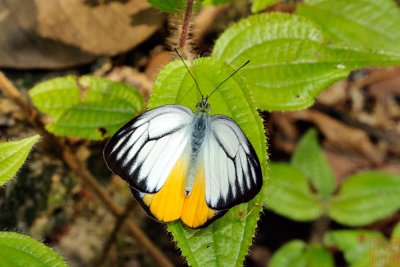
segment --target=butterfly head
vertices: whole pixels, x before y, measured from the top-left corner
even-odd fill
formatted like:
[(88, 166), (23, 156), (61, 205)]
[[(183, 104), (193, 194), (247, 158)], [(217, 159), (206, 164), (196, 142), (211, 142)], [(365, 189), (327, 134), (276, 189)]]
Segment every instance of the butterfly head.
[(198, 104), (197, 102), (196, 108), (197, 112), (207, 113), (209, 112), (211, 108), (208, 102), (208, 96), (205, 97), (203, 96), (201, 101)]

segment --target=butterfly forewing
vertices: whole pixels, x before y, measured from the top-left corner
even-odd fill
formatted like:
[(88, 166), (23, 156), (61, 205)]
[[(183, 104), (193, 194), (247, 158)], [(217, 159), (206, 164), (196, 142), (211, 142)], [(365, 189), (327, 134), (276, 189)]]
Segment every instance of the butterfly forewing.
[(107, 164), (112, 171), (127, 181), (130, 186), (142, 192), (149, 193), (154, 193), (159, 191), (190, 140), (190, 127), (192, 120), (193, 113), (185, 107), (173, 105), (169, 105), (153, 109), (142, 114), (129, 122), (120, 129), (108, 142), (104, 150), (104, 157)]

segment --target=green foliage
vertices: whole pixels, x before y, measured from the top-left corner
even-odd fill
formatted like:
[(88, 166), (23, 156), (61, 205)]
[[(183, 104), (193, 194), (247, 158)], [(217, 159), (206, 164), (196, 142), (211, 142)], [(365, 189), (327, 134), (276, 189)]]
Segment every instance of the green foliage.
[(334, 261), (332, 256), (330, 252), (320, 244), (314, 244), (309, 246), (307, 253), (307, 258), (308, 262), (306, 266), (309, 267), (322, 267), (320, 266), (329, 267), (334, 267)]
[(179, 11), (184, 5), (185, 1), (183, 0), (148, 0), (148, 2), (160, 10), (169, 13), (173, 13)]
[(311, 192), (307, 179), (301, 171), (287, 164), (271, 163), (269, 171), (270, 181), (266, 188), (264, 202), (265, 206), (277, 213), (291, 219), (298, 221), (308, 221), (317, 219), (322, 215), (323, 209), (321, 202), (318, 196)]
[(306, 245), (303, 241), (299, 240), (293, 240), (284, 245), (274, 254), (269, 263), (269, 267), (301, 267), (306, 266), (307, 259), (305, 253), (306, 249)]
[(253, 0), (251, 10), (253, 13), (257, 13), (264, 10), (268, 7), (279, 2), (281, 0)]
[(391, 240), (392, 242), (396, 242), (399, 243), (400, 241), (400, 222), (398, 222), (394, 228), (394, 229), (391, 236)]
[(323, 152), (318, 143), (317, 134), (316, 130), (310, 130), (303, 136), (301, 140), (298, 144), (294, 153), (291, 160), (291, 165), (303, 172), (324, 199), (327, 199), (331, 195), (335, 188), (335, 180), (333, 172), (329, 165)]
[[(260, 201), (259, 195), (251, 201), (232, 208), (228, 213), (206, 228), (199, 230), (192, 230), (185, 227), (179, 222), (168, 224), (168, 230), (173, 234), (174, 238), (190, 266), (241, 266), (252, 240), (262, 206), (255, 204)], [(212, 115), (223, 114), (233, 118), (246, 134), (256, 151), (262, 165), (263, 174), (266, 174), (266, 145), (263, 124), (249, 95), (248, 88), (239, 73), (233, 77), (216, 91), (209, 100)], [(192, 80), (181, 61), (174, 61), (162, 69), (153, 88), (153, 94), (149, 102), (149, 109), (162, 105), (171, 104), (180, 104), (195, 110), (195, 105), (201, 99)], [(208, 57), (195, 60), (191, 68), (203, 93), (207, 95), (224, 79), (233, 72), (233, 68), (220, 61)]]
[(310, 20), (300, 16), (276, 13), (255, 15), (243, 20), (229, 28), (218, 38), (213, 51), (213, 57), (224, 61), (233, 66), (237, 66), (248, 60), (252, 61), (241, 72), (256, 99), (259, 108), (271, 111), (278, 110), (291, 110), (305, 108), (311, 105), (317, 95), (329, 85), (338, 80), (346, 77), (352, 70), (370, 65), (383, 66), (400, 64), (400, 53), (396, 54), (384, 50), (374, 51), (365, 48), (335, 44), (327, 40), (323, 31)]
[(67, 265), (62, 258), (54, 251), (50, 248), (28, 236), (13, 232), (0, 232), (0, 265), (3, 267), (27, 267), (25, 266), (34, 267), (66, 267)]
[(17, 141), (1, 142), (0, 145), (0, 186), (1, 186), (11, 179), (15, 175), (18, 170), (24, 163), (30, 151), (33, 146), (39, 139), (39, 135), (34, 135), (34, 136)]
[(304, 5), (297, 10), (298, 14), (305, 16), (317, 23), (322, 28), (329, 40), (346, 43), (348, 45), (352, 45), (372, 49), (377, 51), (384, 50), (391, 52), (397, 55), (400, 53), (400, 32), (399, 28), (400, 22), (400, 10), (394, 0), (355, 0), (351, 1), (343, 0), (306, 0)]
[[(315, 130), (309, 130), (301, 139), (294, 153), (290, 164), (271, 164), (270, 172), (271, 178), (270, 183), (265, 192), (263, 201), (266, 207), (279, 214), (298, 221), (315, 220), (323, 214), (328, 214), (330, 218), (340, 223), (351, 226), (357, 226), (369, 224), (386, 217), (400, 209), (400, 176), (381, 172), (367, 172), (354, 175), (345, 179), (337, 195), (332, 195), (334, 188), (334, 175), (317, 141), (317, 134)], [(317, 195), (312, 192), (308, 182), (315, 186)]]
[(324, 238), (324, 244), (329, 247), (336, 247), (343, 251), (345, 258), (348, 263), (353, 263), (357, 261), (363, 257), (368, 254), (368, 250), (369, 250), (371, 246), (371, 242), (378, 241), (384, 241), (384, 237), (382, 233), (372, 231), (360, 230), (335, 230), (327, 233)]
[[(333, 195), (333, 184), (334, 176), (318, 143), (316, 130), (311, 129), (303, 136), (297, 147), (290, 164), (272, 163), (270, 169), (270, 182), (264, 196), (264, 203), (266, 207), (277, 213), (297, 221), (318, 219), (322, 214), (328, 214), (330, 218), (345, 225), (356, 226), (369, 224), (391, 215), (400, 208), (400, 176), (386, 173), (373, 171), (356, 174), (345, 179), (337, 194)], [(398, 263), (398, 259), (389, 253), (393, 248), (380, 232), (360, 230), (338, 230), (328, 232), (324, 237), (324, 245), (328, 247), (336, 247), (343, 251), (346, 261), (353, 267), (362, 267), (371, 265), (370, 256), (374, 254), (375, 260)], [(284, 246), (272, 257), (270, 266), (334, 266), (332, 257), (328, 251), (320, 245), (315, 245), (307, 247), (299, 241), (292, 241)], [(400, 236), (400, 222), (393, 231), (391, 239), (396, 247)], [(308, 182), (313, 183), (317, 191), (317, 196), (310, 189)], [(316, 184), (316, 178), (312, 176), (319, 176)], [(322, 184), (327, 186), (317, 186)], [(320, 190), (324, 188), (330, 190)]]
[(31, 97), (34, 104), (41, 112), (45, 113), (51, 117), (51, 122), (45, 126), (48, 131), (57, 135), (68, 136), (73, 136), (95, 140), (100, 140), (110, 136), (135, 115), (145, 107), (142, 98), (135, 89), (122, 83), (114, 82), (98, 77), (90, 76), (84, 76), (79, 78), (74, 76), (67, 76), (49, 80), (38, 84), (29, 91)]
[(392, 214), (400, 208), (400, 176), (381, 172), (365, 172), (346, 178), (337, 196), (333, 197), (330, 202), (329, 213), (330, 217), (340, 223), (352, 226), (358, 226), (368, 224), (384, 218)]
[(293, 240), (283, 246), (274, 254), (269, 263), (269, 267), (321, 267), (319, 266), (329, 267), (334, 266), (333, 256), (322, 246), (318, 244), (308, 245), (300, 240)]

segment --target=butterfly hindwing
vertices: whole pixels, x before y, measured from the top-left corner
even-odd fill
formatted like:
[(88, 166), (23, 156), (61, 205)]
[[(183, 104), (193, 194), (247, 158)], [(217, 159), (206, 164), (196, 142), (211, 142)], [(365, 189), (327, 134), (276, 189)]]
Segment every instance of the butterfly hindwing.
[(226, 116), (220, 115), (216, 115), (211, 118), (210, 131), (208, 138), (205, 143), (204, 152), (204, 159), (206, 186), (206, 201), (209, 207), (218, 210), (227, 209), (239, 204), (250, 200), (260, 191), (263, 182), (261, 168), (256, 152), (247, 138), (240, 128), (233, 120)]
[(181, 156), (190, 139), (190, 126), (193, 114), (190, 110), (184, 107), (175, 105), (167, 105), (150, 110), (137, 117), (129, 122), (118, 131), (108, 142), (104, 150), (104, 157), (109, 168), (116, 174), (128, 182), (130, 186), (142, 192), (149, 193), (154, 193), (159, 191), (164, 184), (171, 171)]

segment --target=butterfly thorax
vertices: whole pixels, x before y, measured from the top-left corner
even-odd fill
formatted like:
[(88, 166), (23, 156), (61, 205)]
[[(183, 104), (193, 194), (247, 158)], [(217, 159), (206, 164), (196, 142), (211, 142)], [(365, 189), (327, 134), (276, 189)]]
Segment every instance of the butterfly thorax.
[[(186, 195), (189, 195), (192, 189), (197, 171), (197, 168), (201, 167), (199, 163), (201, 159), (199, 159), (199, 152), (203, 149), (204, 143), (205, 138), (209, 131), (210, 117), (208, 113), (209, 109), (208, 102), (207, 107), (203, 106), (208, 110), (201, 109), (194, 113), (192, 125), (191, 144), (191, 151), (190, 155), (191, 155), (190, 163), (187, 177), (186, 181), (185, 190)], [(202, 102), (197, 105), (199, 106)]]
[(210, 106), (208, 102), (208, 96), (204, 97), (202, 97), (202, 99), (198, 104), (197, 102), (196, 108), (197, 112), (208, 113), (209, 113), (210, 109)]

